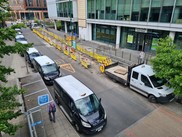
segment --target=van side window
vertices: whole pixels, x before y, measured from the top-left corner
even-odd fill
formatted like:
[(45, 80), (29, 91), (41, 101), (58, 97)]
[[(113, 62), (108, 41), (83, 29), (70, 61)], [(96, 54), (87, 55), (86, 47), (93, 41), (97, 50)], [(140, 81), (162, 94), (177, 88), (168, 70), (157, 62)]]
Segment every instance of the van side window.
[(146, 76), (142, 75), (141, 76), (141, 80), (145, 85), (146, 86), (153, 88), (152, 87), (151, 85), (150, 82)]
[(57, 92), (59, 95), (60, 96), (62, 97), (63, 95), (63, 90), (55, 81), (54, 84), (54, 88)]
[(70, 102), (70, 98), (65, 92), (64, 90), (63, 95), (63, 99), (65, 103), (65, 104), (69, 104)]
[(40, 66), (38, 64), (37, 68), (39, 72), (42, 72), (42, 70)]
[(138, 79), (138, 75), (139, 75), (137, 72), (133, 71), (132, 78), (137, 79)]
[(72, 100), (70, 102), (70, 109), (74, 111), (76, 111), (76, 108)]

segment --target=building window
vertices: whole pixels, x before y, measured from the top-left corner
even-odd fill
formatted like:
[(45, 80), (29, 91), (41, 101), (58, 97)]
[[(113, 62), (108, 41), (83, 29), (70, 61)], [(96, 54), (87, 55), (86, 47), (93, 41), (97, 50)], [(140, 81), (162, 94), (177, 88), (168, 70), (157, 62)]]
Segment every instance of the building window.
[(95, 0), (88, 0), (87, 3), (87, 18), (94, 19), (95, 17), (95, 9), (94, 11), (95, 7), (94, 4)]
[(68, 17), (66, 18), (71, 17), (72, 18), (73, 17), (72, 2), (65, 2), (61, 3), (57, 3), (57, 11), (58, 17)]
[(152, 0), (151, 9), (149, 21), (152, 22), (158, 22), (159, 20), (160, 13), (161, 9), (162, 1), (160, 0)]
[(174, 1), (170, 0), (164, 0), (163, 2), (162, 11), (160, 19), (160, 22), (164, 22), (169, 23), (171, 21), (172, 11), (173, 9)]
[(93, 40), (95, 40), (99, 41), (113, 45), (114, 44), (115, 46), (116, 40), (116, 34), (117, 28), (114, 26), (105, 25), (93, 24), (92, 27), (92, 36)]
[(131, 19), (133, 21), (138, 21), (139, 19), (140, 10), (141, 4), (141, 0), (133, 0), (132, 14)]
[(176, 3), (176, 5), (173, 18), (173, 23), (182, 24), (182, 1), (181, 0), (177, 0)]
[(142, 0), (141, 8), (140, 15), (140, 21), (147, 21), (149, 8), (150, 0)]
[(131, 4), (131, 0), (125, 0), (124, 13), (123, 17), (124, 15), (124, 20), (128, 20), (126, 21), (130, 20), (130, 12)]
[(175, 36), (174, 43), (176, 44), (177, 48), (178, 49), (182, 49), (182, 33), (181, 32), (177, 32)]

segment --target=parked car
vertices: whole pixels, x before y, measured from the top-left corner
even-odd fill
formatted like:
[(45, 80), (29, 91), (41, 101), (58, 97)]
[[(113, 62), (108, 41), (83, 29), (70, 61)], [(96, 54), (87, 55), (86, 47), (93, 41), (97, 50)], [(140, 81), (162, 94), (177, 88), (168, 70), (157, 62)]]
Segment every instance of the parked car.
[(20, 38), (25, 38), (24, 35), (20, 34), (17, 34), (15, 37), (15, 41)]
[(19, 28), (15, 28), (15, 30), (18, 34), (18, 32), (22, 33), (21, 29)]
[(25, 57), (25, 59), (29, 65), (33, 68), (33, 64), (32, 61), (34, 58), (42, 55), (38, 50), (33, 47), (32, 48), (28, 48), (24, 55)]
[(53, 81), (54, 79), (59, 77), (60, 75), (61, 77), (60, 68), (61, 67), (57, 66), (57, 65), (53, 60), (48, 57), (44, 55), (44, 56), (35, 57), (32, 62), (33, 64), (34, 70), (37, 72), (39, 72), (44, 81), (46, 85), (52, 85), (53, 83)]
[(16, 39), (15, 40), (15, 41), (20, 43), (23, 44), (28, 44), (27, 40), (23, 37)]

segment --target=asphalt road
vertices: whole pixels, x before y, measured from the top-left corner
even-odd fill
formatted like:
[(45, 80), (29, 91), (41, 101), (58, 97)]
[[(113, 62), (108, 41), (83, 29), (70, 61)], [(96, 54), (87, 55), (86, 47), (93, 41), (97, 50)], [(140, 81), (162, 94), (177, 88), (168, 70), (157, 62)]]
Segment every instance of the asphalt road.
[[(130, 89), (112, 81), (103, 74), (98, 73), (98, 64), (94, 62), (92, 62), (92, 68), (90, 69), (86, 69), (81, 66), (78, 62), (73, 61), (68, 57), (53, 47), (49, 45), (28, 29), (24, 29), (23, 32), (28, 41), (32, 43), (33, 42), (35, 47), (43, 54), (48, 56), (52, 59), (59, 62), (61, 66), (61, 64), (71, 64), (74, 70), (73, 72), (67, 70), (62, 68), (61, 69), (62, 74), (65, 75), (71, 74), (81, 81), (93, 91), (95, 92), (98, 97), (102, 99), (102, 104), (105, 109), (107, 113), (107, 117), (108, 121), (107, 125), (104, 130), (93, 136), (98, 137), (113, 137), (124, 130), (125, 129), (129, 127), (133, 124), (140, 119), (144, 117), (155, 109), (155, 105), (149, 103), (147, 99), (131, 90)], [(48, 87), (51, 93), (53, 93), (53, 89), (52, 86)], [(88, 135), (80, 134), (81, 137), (87, 136)]]

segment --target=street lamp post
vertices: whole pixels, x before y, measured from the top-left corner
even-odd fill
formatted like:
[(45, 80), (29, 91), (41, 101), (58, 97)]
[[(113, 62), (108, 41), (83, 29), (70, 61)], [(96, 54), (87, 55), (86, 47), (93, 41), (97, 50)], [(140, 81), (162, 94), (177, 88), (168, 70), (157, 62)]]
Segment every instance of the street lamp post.
[(73, 43), (73, 38), (72, 40), (73, 36), (72, 27), (72, 23), (71, 10), (71, 1), (69, 0), (69, 11), (70, 23), (70, 27), (71, 39), (71, 46), (73, 46), (72, 41)]

